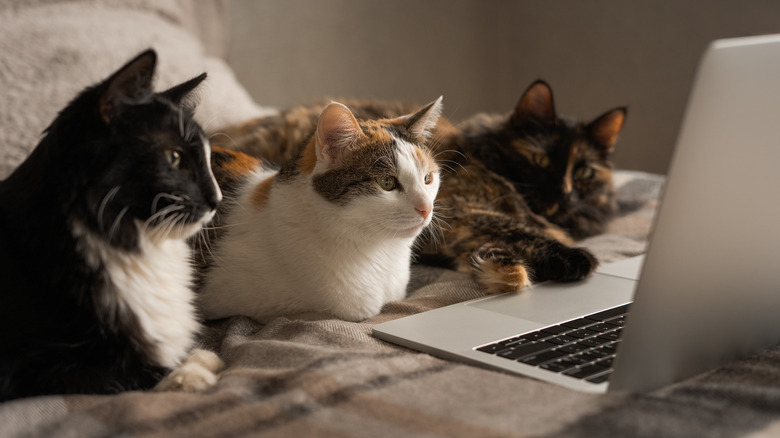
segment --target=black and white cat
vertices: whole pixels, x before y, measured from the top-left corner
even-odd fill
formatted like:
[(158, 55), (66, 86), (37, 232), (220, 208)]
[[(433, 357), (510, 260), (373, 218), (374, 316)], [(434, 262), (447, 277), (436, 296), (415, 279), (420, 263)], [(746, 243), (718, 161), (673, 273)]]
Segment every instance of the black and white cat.
[[(133, 59), (106, 80), (83, 91), (55, 119), (32, 154), (5, 180), (0, 182), (0, 392), (0, 400), (52, 393), (106, 393), (154, 387), (169, 371), (183, 364), (202, 368), (203, 385), (212, 384), (221, 361), (212, 354), (201, 350), (189, 358), (199, 326), (193, 303), (191, 255), (186, 240), (212, 218), (222, 195), (210, 169), (210, 146), (201, 128), (192, 118), (194, 110), (190, 94), (205, 77), (205, 73), (159, 94), (151, 90), (157, 55), (151, 49)], [(162, 385), (167, 388), (185, 385), (188, 377), (177, 373)]]

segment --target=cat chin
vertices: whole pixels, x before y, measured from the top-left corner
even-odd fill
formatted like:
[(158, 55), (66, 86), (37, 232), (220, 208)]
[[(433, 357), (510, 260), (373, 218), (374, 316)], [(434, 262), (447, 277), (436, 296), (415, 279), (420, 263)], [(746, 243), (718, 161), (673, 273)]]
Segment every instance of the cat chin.
[(390, 232), (395, 236), (403, 238), (414, 238), (418, 236), (429, 223), (422, 223), (413, 227), (402, 229), (395, 229)]
[[(196, 234), (206, 225), (212, 220), (216, 213), (216, 210), (212, 210), (202, 216), (200, 220), (185, 225), (172, 227), (166, 230), (162, 231), (152, 228), (145, 231), (146, 236), (151, 240), (159, 242), (166, 240), (185, 240)], [(136, 221), (136, 225), (140, 231), (145, 229), (144, 225), (140, 221)]]

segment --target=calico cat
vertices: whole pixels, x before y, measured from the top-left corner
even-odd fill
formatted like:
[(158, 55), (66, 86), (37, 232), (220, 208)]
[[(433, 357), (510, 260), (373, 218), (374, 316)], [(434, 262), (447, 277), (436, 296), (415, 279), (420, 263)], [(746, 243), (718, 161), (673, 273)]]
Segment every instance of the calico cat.
[[(586, 278), (598, 266), (595, 258), (583, 248), (569, 248), (576, 240), (602, 232), (616, 210), (610, 158), (626, 114), (625, 108), (613, 109), (587, 124), (561, 118), (556, 113), (550, 87), (543, 81), (535, 81), (524, 93), (513, 111), (507, 115), (478, 114), (454, 126), (442, 116), (433, 132), (433, 147), (440, 161), (447, 164), (452, 173), (444, 175), (437, 203), (443, 225), (426, 230), (427, 237), (419, 251), (420, 261), (448, 265), (463, 271), (474, 272), (480, 284), (489, 292), (521, 289), (533, 281), (553, 280), (570, 281)], [(313, 115), (321, 106), (317, 103), (223, 129), (213, 137), (215, 142), (259, 156), (272, 156), (283, 161), (290, 153), (292, 144), (311, 130)], [(405, 111), (406, 104), (395, 102), (350, 102), (357, 115), (392, 115)]]
[(157, 56), (151, 49), (139, 55), (103, 81), (84, 90), (58, 114), (33, 152), (0, 186), (0, 326), (0, 400), (55, 393), (107, 393), (153, 387), (170, 370), (183, 363), (201, 375), (173, 374), (163, 387), (174, 388), (202, 378), (201, 385), (213, 383), (220, 361), (212, 353), (198, 351), (187, 359), (199, 328), (191, 291), (192, 269), (187, 239), (211, 219), (222, 196), (210, 169), (210, 146), (202, 129), (193, 121), (192, 92), (207, 75), (203, 74), (159, 94), (151, 91)]
[(319, 116), (315, 131), (293, 159), (278, 170), (266, 166), (258, 160), (237, 152), (215, 148), (213, 158), (214, 171), (227, 197), (213, 226), (222, 235), (209, 237), (212, 247), (199, 252), (210, 261), (199, 297), (199, 305), (205, 317), (213, 319), (242, 314), (264, 321), (276, 316), (308, 312), (325, 313), (345, 320), (358, 321), (376, 315), (386, 302), (404, 299), (410, 274), (411, 247), (422, 230), (432, 222), (434, 201), (439, 185), (439, 168), (426, 145), (441, 110), (441, 98), (414, 113), (393, 119), (358, 120), (346, 106), (336, 103), (328, 104)]

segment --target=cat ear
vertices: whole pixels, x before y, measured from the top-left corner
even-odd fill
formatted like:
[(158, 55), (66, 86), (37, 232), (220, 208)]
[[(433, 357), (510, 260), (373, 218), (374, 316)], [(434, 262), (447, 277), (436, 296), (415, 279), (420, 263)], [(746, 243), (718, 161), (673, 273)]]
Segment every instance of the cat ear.
[(192, 91), (207, 77), (207, 73), (202, 73), (202, 74), (185, 82), (160, 93), (159, 94), (176, 105), (180, 105), (187, 114), (193, 114), (198, 102), (197, 96), (192, 94)]
[(108, 124), (121, 110), (128, 101), (137, 100), (152, 94), (152, 84), (157, 58), (156, 53), (151, 49), (142, 53), (122, 67), (103, 83), (102, 92), (99, 103), (99, 110), (102, 121)]
[(626, 116), (628, 110), (624, 107), (620, 107), (609, 111), (599, 117), (588, 125), (587, 130), (592, 139), (608, 154), (612, 153)]
[(426, 141), (430, 138), (432, 129), (436, 126), (442, 111), (442, 106), (443, 96), (440, 96), (438, 99), (430, 103), (415, 113), (402, 117), (406, 124), (407, 130), (416, 138)]
[(515, 108), (510, 118), (512, 125), (519, 126), (525, 125), (530, 121), (540, 121), (546, 124), (554, 125), (556, 122), (556, 115), (551, 88), (547, 83), (541, 80), (537, 80), (525, 91)]
[(343, 104), (333, 102), (326, 106), (320, 115), (315, 135), (317, 161), (326, 163), (330, 167), (339, 166), (345, 153), (363, 136), (363, 132), (351, 111)]

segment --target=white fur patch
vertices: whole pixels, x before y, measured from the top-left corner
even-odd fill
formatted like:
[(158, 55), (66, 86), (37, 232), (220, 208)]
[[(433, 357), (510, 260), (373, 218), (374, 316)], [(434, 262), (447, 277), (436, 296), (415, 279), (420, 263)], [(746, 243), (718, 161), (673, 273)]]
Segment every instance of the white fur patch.
[(202, 390), (214, 385), (218, 379), (218, 374), (224, 367), (224, 363), (215, 353), (205, 350), (197, 349), (179, 366), (160, 381), (154, 388), (155, 391), (176, 391), (193, 392)]
[[(142, 329), (145, 341), (151, 346), (154, 362), (162, 367), (173, 368), (184, 358), (193, 344), (195, 336), (200, 327), (197, 321), (193, 303), (194, 297), (192, 290), (192, 267), (190, 263), (190, 249), (183, 240), (163, 239), (151, 239), (144, 232), (139, 232), (139, 252), (128, 252), (114, 248), (87, 230), (85, 226), (77, 223), (72, 226), (73, 234), (82, 244), (82, 251), (93, 268), (104, 265), (109, 281), (102, 296), (106, 301), (103, 305), (129, 309), (136, 317)], [(135, 223), (140, 230), (143, 224)]]
[[(397, 140), (400, 152), (397, 157), (399, 172), (398, 179), (404, 189), (357, 197), (346, 205), (337, 205), (326, 200), (313, 189), (310, 175), (301, 174), (293, 181), (275, 185), (261, 209), (250, 208), (253, 189), (276, 172), (260, 170), (247, 181), (237, 202), (226, 215), (225, 223), (230, 224), (215, 251), (214, 263), (198, 298), (202, 314), (210, 319), (242, 314), (264, 321), (276, 316), (307, 312), (323, 312), (347, 320), (359, 321), (377, 314), (385, 303), (404, 299), (410, 274), (411, 249), (415, 239), (432, 218), (430, 213), (425, 219), (414, 206), (432, 206), (439, 186), (438, 169), (424, 169), (418, 162), (412, 145)], [(433, 170), (436, 175), (429, 185), (424, 183), (425, 175)]]
[(212, 170), (211, 161), (211, 148), (210, 143), (208, 139), (203, 136), (201, 139), (203, 143), (206, 160), (206, 164), (208, 169), (208, 174), (210, 175), (212, 184), (213, 184), (217, 194), (217, 201), (220, 202), (223, 198), (223, 196), (220, 188)]

